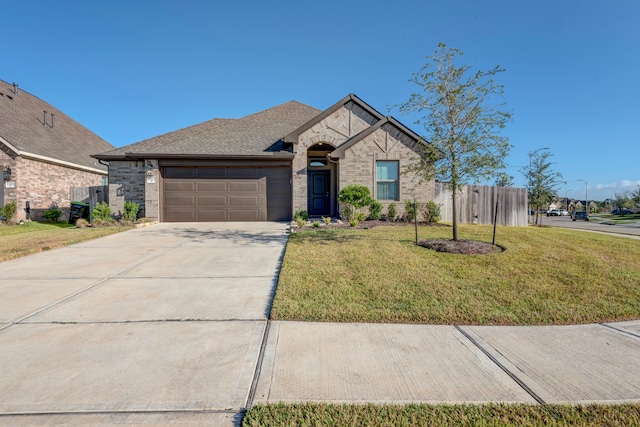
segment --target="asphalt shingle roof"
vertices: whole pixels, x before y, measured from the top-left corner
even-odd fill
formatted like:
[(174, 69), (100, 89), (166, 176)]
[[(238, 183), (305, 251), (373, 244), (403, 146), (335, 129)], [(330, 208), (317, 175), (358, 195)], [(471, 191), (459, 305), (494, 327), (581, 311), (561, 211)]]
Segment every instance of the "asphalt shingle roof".
[[(106, 170), (106, 167), (98, 163), (91, 155), (113, 149), (112, 145), (48, 103), (25, 91), (20, 86), (15, 94), (13, 85), (4, 81), (0, 80), (0, 137), (20, 151), (47, 157), (91, 168)], [(45, 118), (43, 111), (47, 111), (46, 118), (46, 127), (43, 123)], [(51, 114), (54, 115), (53, 128)]]
[(95, 157), (108, 159), (131, 155), (155, 154), (160, 155), (228, 156), (252, 156), (267, 155), (281, 150), (282, 138), (290, 132), (320, 113), (322, 111), (295, 101), (291, 101), (239, 119), (214, 119), (198, 124), (97, 155)]

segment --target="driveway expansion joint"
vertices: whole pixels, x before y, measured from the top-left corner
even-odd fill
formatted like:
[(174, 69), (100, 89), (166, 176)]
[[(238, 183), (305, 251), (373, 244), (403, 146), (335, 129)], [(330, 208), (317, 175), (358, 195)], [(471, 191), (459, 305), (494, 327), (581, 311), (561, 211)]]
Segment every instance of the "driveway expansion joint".
[(486, 349), (475, 339), (460, 326), (455, 324), (456, 329), (481, 351), (495, 364), (501, 369), (514, 381), (527, 393), (535, 400), (540, 404), (546, 404), (546, 402), (526, 384), (514, 373), (512, 372), (492, 354)]
[(635, 332), (620, 328), (617, 327), (610, 324), (604, 323), (599, 323), (599, 325), (603, 326), (612, 330), (618, 333), (622, 334), (626, 336), (630, 336), (636, 339), (640, 339), (640, 334)]

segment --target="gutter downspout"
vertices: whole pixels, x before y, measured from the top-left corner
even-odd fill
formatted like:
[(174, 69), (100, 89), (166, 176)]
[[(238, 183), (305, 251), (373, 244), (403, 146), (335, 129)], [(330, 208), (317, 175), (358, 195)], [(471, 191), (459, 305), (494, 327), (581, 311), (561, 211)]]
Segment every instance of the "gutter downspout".
[(330, 189), (336, 192), (331, 199), (330, 204), (334, 204), (332, 211), (337, 215), (334, 216), (339, 217), (339, 212), (337, 198), (337, 194), (339, 186), (339, 169), (340, 165), (339, 160), (332, 160), (330, 154), (332, 153), (327, 153), (326, 155), (328, 162), (335, 164), (336, 166), (334, 170), (335, 172), (335, 180), (336, 184), (334, 188)]

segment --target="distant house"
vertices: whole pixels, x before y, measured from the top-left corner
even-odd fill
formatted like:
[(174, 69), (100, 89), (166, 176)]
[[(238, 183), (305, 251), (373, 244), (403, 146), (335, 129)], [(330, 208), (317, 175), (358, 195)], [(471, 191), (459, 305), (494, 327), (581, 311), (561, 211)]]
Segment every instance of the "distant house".
[(54, 202), (62, 209), (68, 209), (70, 204), (70, 187), (98, 186), (106, 183), (107, 168), (89, 155), (113, 149), (113, 146), (51, 105), (13, 84), (0, 80), (0, 166), (2, 170), (2, 185), (0, 185), (0, 206), (14, 200), (17, 204), (17, 220), (25, 219), (27, 215), (26, 207), (29, 203), (31, 216), (35, 219), (42, 217), (42, 213)]
[(422, 184), (417, 176), (401, 172), (416, 156), (419, 144), (427, 144), (418, 135), (392, 117), (383, 115), (351, 93), (324, 111), (293, 101), (239, 119), (215, 119), (113, 150), (94, 155), (98, 159), (109, 162), (109, 202), (114, 212), (122, 211), (126, 200), (140, 204), (142, 215), (162, 221), (265, 221), (290, 220), (296, 210), (306, 210), (311, 215), (339, 216), (338, 192), (349, 184), (360, 184), (369, 188), (373, 197), (386, 205), (397, 202), (399, 214), (403, 212), (404, 200), (416, 198), (420, 201), (434, 200), (434, 181)]

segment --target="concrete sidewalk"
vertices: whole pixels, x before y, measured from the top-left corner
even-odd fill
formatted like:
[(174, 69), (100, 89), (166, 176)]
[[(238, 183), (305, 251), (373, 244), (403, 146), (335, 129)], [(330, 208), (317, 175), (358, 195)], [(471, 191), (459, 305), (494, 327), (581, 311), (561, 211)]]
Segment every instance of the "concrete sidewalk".
[(0, 425), (203, 425), (237, 426), (244, 409), (258, 403), (319, 401), (340, 403), (475, 402), (571, 403), (640, 401), (640, 321), (572, 326), (503, 327), (281, 322), (267, 320), (288, 233), (288, 225), (272, 223), (160, 224), (0, 264), (0, 392)]
[(272, 322), (255, 399), (259, 403), (314, 401), (362, 403), (368, 402), (387, 403), (427, 402), (432, 403), (490, 402), (555, 403), (617, 402), (640, 401), (640, 321), (602, 325), (519, 327), (445, 326), (380, 324), (351, 324)]

